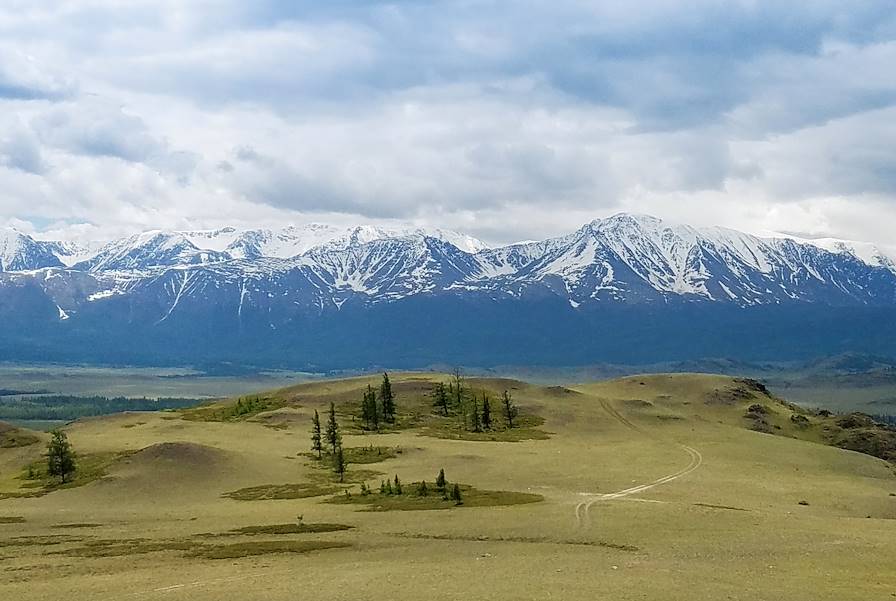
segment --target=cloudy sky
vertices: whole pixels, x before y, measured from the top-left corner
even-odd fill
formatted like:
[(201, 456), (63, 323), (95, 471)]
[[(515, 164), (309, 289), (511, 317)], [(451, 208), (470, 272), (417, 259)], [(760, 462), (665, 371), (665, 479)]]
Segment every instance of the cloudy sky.
[(592, 219), (624, 210), (700, 225), (718, 224), (757, 232), (771, 230), (896, 244), (896, 11), (893, 0), (689, 0), (640, 0), (636, 2), (498, 1), (202, 0), (4, 0), (0, 6), (0, 223), (49, 237), (65, 235), (89, 239), (153, 228), (201, 228), (302, 223), (408, 222), (454, 228), (496, 243), (565, 233)]

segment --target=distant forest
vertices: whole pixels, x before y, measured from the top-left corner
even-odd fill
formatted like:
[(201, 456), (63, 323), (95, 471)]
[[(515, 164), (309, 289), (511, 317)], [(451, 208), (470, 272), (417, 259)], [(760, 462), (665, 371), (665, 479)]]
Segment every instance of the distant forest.
[(50, 394), (35, 396), (16, 396), (0, 395), (0, 419), (33, 420), (72, 420), (84, 417), (104, 415), (126, 411), (152, 411), (190, 407), (200, 404), (207, 399), (185, 398), (138, 398), (94, 396), (79, 396)]

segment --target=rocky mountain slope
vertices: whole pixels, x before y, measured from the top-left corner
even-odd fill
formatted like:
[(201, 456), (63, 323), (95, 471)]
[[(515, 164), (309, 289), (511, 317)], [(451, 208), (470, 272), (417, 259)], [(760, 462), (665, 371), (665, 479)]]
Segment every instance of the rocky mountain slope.
[[(724, 312), (720, 328), (745, 315), (768, 316), (786, 311), (830, 315), (842, 310), (891, 314), (896, 306), (896, 266), (882, 250), (826, 240), (818, 244), (789, 238), (761, 238), (733, 230), (672, 224), (649, 216), (622, 214), (589, 223), (567, 236), (491, 249), (476, 239), (444, 230), (388, 230), (367, 226), (344, 228), (315, 224), (278, 230), (150, 231), (90, 248), (67, 243), (38, 241), (19, 232), (5, 231), (0, 237), (0, 308), (16, 340), (27, 330), (47, 330), (62, 340), (103, 335), (116, 340), (123, 329), (148, 332), (162, 340), (177, 340), (186, 328), (262, 341), (302, 330), (322, 336), (372, 320), (411, 314), (425, 325), (431, 318), (441, 326), (463, 319), (506, 322), (527, 317), (546, 324), (590, 321), (576, 336), (607, 323), (608, 318), (622, 310), (643, 321), (644, 312), (660, 320), (681, 311)], [(181, 330), (167, 331), (167, 325), (180, 324)]]

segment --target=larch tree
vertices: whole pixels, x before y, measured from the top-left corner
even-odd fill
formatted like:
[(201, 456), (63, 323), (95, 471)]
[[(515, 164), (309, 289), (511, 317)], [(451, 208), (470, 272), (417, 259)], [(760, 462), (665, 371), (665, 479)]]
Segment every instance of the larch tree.
[(341, 442), (339, 442), (334, 453), (333, 460), (333, 469), (339, 476), (340, 482), (344, 481), (344, 476), (346, 469), (346, 463), (343, 448)]
[(483, 401), (481, 413), (481, 421), (483, 429), (488, 430), (492, 429), (492, 423), (491, 410), (489, 398), (486, 393), (483, 397)]
[(433, 407), (437, 409), (439, 413), (445, 417), (449, 417), (449, 405), (450, 401), (447, 387), (441, 381), (435, 384), (432, 393), (433, 399)]
[(322, 430), (319, 415), (317, 410), (315, 410), (312, 420), (311, 440), (312, 442), (312, 451), (317, 453), (317, 458), (321, 460), (323, 447), (322, 442)]
[(464, 388), (463, 379), (460, 368), (455, 368), (453, 375), (454, 381), (453, 385), (454, 401), (456, 407), (459, 408), (463, 407)]
[(394, 423), (396, 410), (394, 395), (388, 373), (384, 372), (383, 376), (383, 380), (380, 386), (380, 397), (382, 405), (382, 412), (384, 420), (389, 423)]
[(455, 503), (455, 505), (461, 505), (463, 502), (460, 488), (459, 484), (455, 483), (452, 490), (451, 494), (451, 498)]
[(341, 446), (341, 436), (339, 432), (339, 428), (336, 416), (335, 404), (331, 401), (325, 435), (328, 444), (332, 450), (333, 454), (335, 454), (338, 446)]
[(52, 438), (48, 445), (47, 452), (47, 459), (48, 475), (60, 478), (62, 483), (66, 483), (70, 476), (74, 474), (76, 470), (75, 455), (65, 433), (60, 430), (54, 430), (52, 434)]
[(482, 430), (479, 409), (477, 401), (474, 395), (472, 402), (472, 411), (470, 417), (470, 429), (474, 432), (481, 432)]
[(514, 419), (517, 417), (518, 411), (512, 400), (511, 394), (506, 389), (503, 393), (502, 408), (503, 415), (508, 429), (512, 429), (514, 426)]

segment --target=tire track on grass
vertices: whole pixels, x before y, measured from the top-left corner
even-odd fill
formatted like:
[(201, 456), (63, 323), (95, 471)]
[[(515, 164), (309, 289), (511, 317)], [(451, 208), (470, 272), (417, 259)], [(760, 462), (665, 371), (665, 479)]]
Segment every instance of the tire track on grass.
[[(624, 498), (676, 480), (691, 473), (700, 467), (703, 461), (702, 455), (698, 450), (686, 445), (674, 443), (680, 448), (686, 452), (690, 458), (689, 464), (682, 469), (672, 474), (666, 475), (651, 482), (610, 493), (592, 495), (591, 499), (577, 503), (575, 510), (576, 521), (579, 526), (590, 522), (589, 512), (592, 506), (600, 502)], [(600, 399), (600, 404), (605, 411), (628, 428), (646, 437), (647, 433), (623, 415), (606, 400)]]

